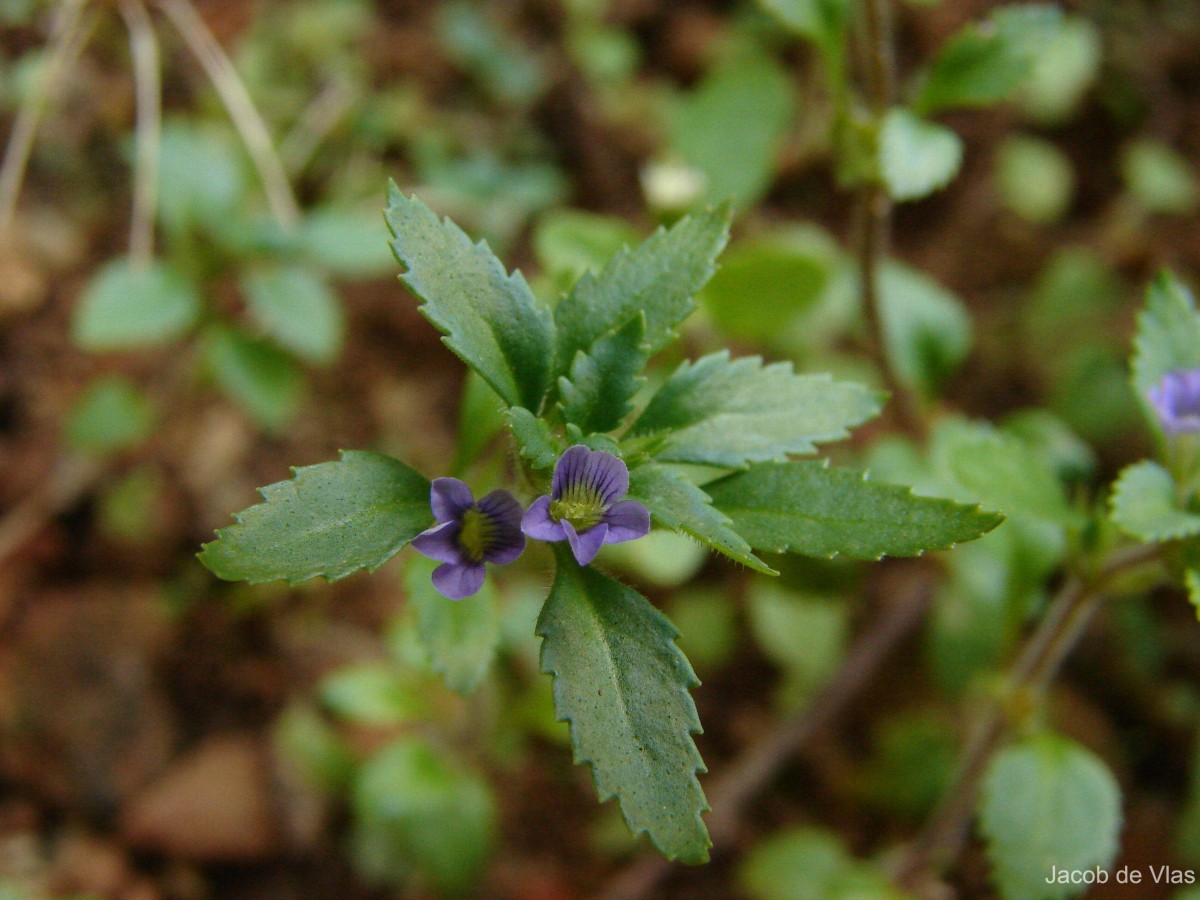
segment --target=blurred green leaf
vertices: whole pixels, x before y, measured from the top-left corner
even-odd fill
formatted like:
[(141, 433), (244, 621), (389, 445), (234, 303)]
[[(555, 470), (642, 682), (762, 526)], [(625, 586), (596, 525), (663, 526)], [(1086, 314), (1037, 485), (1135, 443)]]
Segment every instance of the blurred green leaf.
[(531, 48), (524, 46), (504, 30), (490, 15), (491, 8), (467, 2), (450, 2), (439, 6), (435, 19), (437, 36), (452, 58), (473, 76), (484, 91), (502, 101), (522, 105), (534, 102), (548, 83), (542, 67)]
[(336, 277), (351, 279), (363, 279), (377, 277), (392, 272), (395, 261), (388, 244), (386, 229), (378, 213), (365, 214), (351, 210), (325, 207), (308, 214), (301, 224), (298, 240), (304, 262), (312, 264)]
[(1200, 202), (1200, 188), (1194, 168), (1188, 161), (1167, 144), (1149, 139), (1141, 139), (1130, 144), (1121, 155), (1122, 172), (1127, 188), (1136, 201), (1147, 211), (1167, 215), (1187, 215), (1195, 212)]
[(673, 531), (687, 534), (715, 550), (764, 574), (772, 575), (779, 574), (755, 556), (749, 545), (732, 527), (728, 517), (714, 508), (708, 495), (678, 472), (656, 464), (646, 464), (631, 471), (629, 495), (645, 505), (656, 523)]
[(784, 681), (781, 693), (785, 708), (793, 709), (805, 704), (833, 673), (842, 661), (848, 636), (847, 606), (834, 599), (790, 592), (774, 583), (755, 583), (750, 590), (747, 608), (751, 633), (765, 656), (783, 670)]
[(708, 312), (724, 334), (732, 337), (768, 341), (776, 339), (791, 321), (818, 302), (833, 273), (836, 249), (811, 233), (794, 229), (748, 239), (735, 244), (722, 256), (721, 265), (701, 293), (700, 298)]
[(571, 209), (559, 209), (547, 212), (538, 221), (532, 237), (533, 251), (541, 267), (566, 289), (587, 272), (598, 273), (619, 250), (637, 243), (637, 231), (624, 219)]
[(1080, 15), (1067, 15), (1057, 32), (1036, 59), (1019, 96), (1022, 111), (1035, 122), (1045, 125), (1061, 123), (1078, 107), (1083, 96), (1091, 86), (1099, 73), (1103, 54), (1102, 37), (1096, 25)]
[(165, 481), (161, 472), (156, 468), (148, 466), (139, 466), (105, 487), (100, 497), (98, 507), (98, 526), (106, 536), (130, 543), (144, 542), (155, 536), (158, 506), (164, 493)]
[(274, 268), (249, 270), (241, 276), (241, 288), (247, 299), (250, 313), (265, 332), (290, 351), (313, 363), (331, 363), (342, 348), (345, 324), (340, 300), (326, 281), (310, 270), (293, 266)]
[(566, 376), (560, 376), (558, 383), (560, 400), (559, 405), (564, 421), (580, 428), (584, 433), (603, 432), (617, 428), (632, 409), (631, 399), (645, 380), (639, 376), (649, 355), (645, 339), (646, 320), (644, 314), (638, 313), (615, 331), (594, 341), (588, 353), (577, 351)]
[(918, 819), (931, 813), (942, 796), (951, 785), (959, 754), (959, 748), (953, 725), (929, 711), (903, 712), (888, 719), (883, 723), (875, 740), (873, 753), (863, 774), (863, 792), (873, 806), (907, 819)]
[(1045, 140), (1024, 135), (1011, 135), (1001, 145), (996, 162), (995, 179), (1001, 199), (1008, 208), (1025, 220), (1037, 224), (1048, 224), (1061, 219), (1069, 209), (1075, 191), (1075, 173), (1069, 158), (1053, 144)]
[(851, 382), (836, 382), (826, 375), (796, 375), (790, 362), (763, 365), (761, 357), (748, 357), (732, 360), (726, 349), (692, 362), (686, 360), (663, 384), (629, 430), (629, 437), (659, 437), (650, 450), (661, 461), (691, 463), (736, 468), (752, 462), (784, 458), (788, 454), (815, 453), (817, 444), (848, 438), (850, 429), (877, 415), (882, 400), (876, 392)]
[(704, 564), (708, 556), (705, 547), (689, 536), (666, 530), (654, 530), (640, 539), (602, 547), (600, 561), (607, 564), (636, 575), (639, 581), (660, 588), (677, 587), (692, 578)]
[(67, 442), (76, 449), (101, 454), (115, 452), (133, 446), (145, 439), (154, 429), (155, 413), (147, 397), (136, 385), (126, 378), (116, 376), (102, 379), (90, 385), (76, 401), (68, 415), (65, 426)]
[(1011, 4), (994, 9), (986, 21), (967, 25), (947, 42), (936, 55), (916, 96), (915, 109), (924, 116), (947, 108), (984, 106), (1006, 99), (1026, 82), (1037, 59), (1050, 48), (1061, 27), (1062, 13), (1057, 7), (1043, 4)]
[(318, 691), (321, 702), (328, 710), (342, 718), (359, 724), (372, 725), (396, 725), (418, 720), (428, 711), (422, 695), (405, 681), (396, 667), (384, 662), (370, 662), (348, 666), (334, 671), (322, 679)]
[(1048, 461), (1016, 436), (1002, 433), (992, 433), (964, 439), (951, 451), (949, 461), (953, 474), (964, 488), (984, 504), (1009, 516), (1023, 515), (1070, 527), (1082, 525), (1081, 514), (1070, 506), (1062, 484)]
[(924, 273), (891, 261), (880, 272), (880, 312), (886, 349), (899, 375), (905, 382), (926, 394), (933, 394), (941, 383), (959, 367), (969, 352), (972, 339), (971, 321), (959, 298)]
[[(723, 589), (694, 589), (675, 595), (669, 610), (671, 618), (681, 633), (677, 641), (681, 650), (700, 672), (719, 669), (730, 661), (737, 649), (738, 635), (735, 605)], [(661, 533), (654, 532), (646, 538), (629, 544), (637, 545)], [(686, 539), (663, 532), (677, 540)]]
[(1181, 505), (1178, 488), (1170, 473), (1156, 462), (1144, 460), (1124, 468), (1114, 484), (1110, 507), (1112, 519), (1124, 531), (1132, 536), (1148, 542), (1171, 540), (1200, 534), (1200, 513)]
[(773, 179), (777, 153), (795, 111), (794, 86), (784, 69), (773, 58), (759, 53), (746, 53), (727, 60), (708, 72), (696, 89), (682, 99), (669, 123), (669, 145), (674, 154), (705, 176), (705, 198), (711, 201), (731, 200), (737, 207), (748, 207), (764, 193)]
[(353, 802), (356, 817), (355, 856), (359, 868), (369, 879), (404, 884), (415, 878), (428, 881), (442, 894), (462, 894), (475, 885), (492, 850), (495, 837), (496, 804), (489, 786), (479, 773), (456, 762), (452, 756), (418, 738), (405, 737), (387, 746), (363, 767), (355, 784)]
[(341, 791), (349, 782), (354, 772), (354, 760), (349, 750), (334, 728), (329, 725), (316, 710), (304, 702), (296, 701), (286, 706), (273, 725), (271, 735), (273, 744), (282, 760), (293, 768), (307, 784), (328, 792)]
[(1195, 302), (1187, 286), (1168, 270), (1162, 270), (1147, 288), (1145, 306), (1138, 318), (1132, 362), (1132, 385), (1149, 423), (1157, 433), (1161, 428), (1158, 417), (1149, 400), (1148, 393), (1170, 371), (1200, 367), (1200, 314), (1196, 312)]
[(957, 175), (962, 163), (963, 145), (957, 134), (944, 126), (923, 120), (900, 106), (889, 111), (884, 118), (879, 138), (880, 169), (890, 197), (899, 202), (920, 199), (944, 187)]
[(190, 227), (200, 227), (217, 234), (228, 225), (247, 188), (247, 180), (234, 143), (228, 132), (198, 127), (182, 120), (168, 120), (164, 125), (160, 138), (157, 198), (160, 216), (167, 230), (178, 233)]
[(841, 555), (857, 559), (877, 559), (884, 555), (913, 556), (977, 538), (996, 527), (1004, 518), (998, 514), (947, 500), (914, 495), (908, 487), (868, 481), (862, 472), (830, 467), (823, 461), (760, 464), (705, 486), (716, 509), (731, 518), (733, 529), (755, 549), (825, 558)]
[(1193, 569), (1188, 569), (1185, 573), (1185, 584), (1187, 589), (1189, 601), (1195, 610), (1198, 619), (1200, 619), (1200, 571)]
[(831, 832), (813, 827), (799, 827), (777, 832), (759, 843), (747, 854), (738, 871), (738, 883), (748, 896), (758, 900), (899, 900), (906, 896), (892, 886), (882, 873), (850, 856), (837, 836)]
[(207, 332), (202, 346), (205, 365), (224, 393), (236, 402), (264, 429), (275, 433), (282, 430), (293, 418), (304, 396), (305, 384), (303, 373), (290, 355), (271, 342), (250, 337), (233, 328), (215, 327)]
[(392, 247), (404, 270), (400, 280), (421, 300), (421, 312), (445, 335), (444, 342), (467, 364), (478, 371), (508, 404), (538, 410), (549, 383), (554, 341), (551, 312), (534, 298), (520, 272), (509, 274), (485, 243), (472, 243), (466, 234), (449, 219), (440, 219), (416, 197), (406, 197), (394, 183), (389, 184), (386, 220), (394, 236)]
[(589, 763), (601, 803), (616, 795), (631, 832), (645, 831), (666, 858), (695, 864), (706, 861), (711, 843), (700, 815), (709, 809), (695, 774), (706, 770), (690, 734), (702, 731), (689, 690), (699, 683), (685, 657), (673, 643), (679, 632), (643, 596), (591, 568), (578, 566), (568, 549), (556, 544), (556, 578), (538, 621), (537, 632), (543, 639), (541, 662), (543, 671), (553, 675), (557, 717), (570, 723), (576, 763)]
[(458, 421), (458, 444), (454, 467), (454, 472), (460, 472), (478, 457), (494, 436), (505, 426), (506, 420), (503, 401), (476, 371), (469, 369), (464, 383)]
[(432, 586), (431, 576), (438, 563), (424, 557), (416, 557), (409, 564), (404, 578), (407, 601), (416, 608), (418, 633), (434, 671), (442, 675), (449, 688), (463, 695), (472, 693), (486, 674), (495, 656), (500, 639), (500, 622), (494, 590), (487, 581), (477, 595), (458, 601), (448, 600)]
[(855, 5), (853, 0), (760, 0), (760, 4), (774, 15), (792, 31), (816, 44), (826, 53), (840, 53), (851, 10)]
[(99, 352), (145, 347), (165, 343), (180, 336), (195, 324), (200, 314), (200, 300), (192, 285), (164, 262), (155, 262), (144, 268), (134, 265), (127, 259), (116, 259), (104, 265), (81, 293), (72, 324), (72, 338), (84, 350)]
[(376, 570), (432, 522), (428, 480), (401, 462), (381, 454), (363, 451), (343, 451), (339, 460), (295, 469), (292, 478), (259, 489), (265, 501), (235, 515), (235, 524), (217, 531), (217, 539), (205, 545), (198, 558), (212, 572), (225, 580), (244, 580), (254, 583), (283, 579), (293, 584), (321, 575), (332, 582), (362, 568)]
[(675, 337), (675, 329), (695, 308), (693, 297), (715, 272), (715, 259), (727, 243), (730, 213), (728, 207), (722, 206), (685, 217), (668, 229), (660, 229), (635, 248), (619, 250), (598, 275), (585, 274), (567, 297), (558, 304), (554, 316), (557, 332), (557, 373), (567, 373), (578, 351), (588, 353), (596, 342), (630, 321), (639, 311), (645, 314), (645, 342), (651, 355)]
[(1109, 867), (1116, 856), (1122, 815), (1120, 789), (1105, 764), (1085, 748), (1047, 731), (1005, 749), (995, 756), (983, 780), (979, 805), (980, 826), (986, 838), (996, 884), (1006, 900), (1039, 900), (1073, 896), (1083, 892), (1085, 885), (1046, 883), (1053, 869), (1067, 872)]
[(1003, 420), (1002, 427), (1005, 432), (1014, 435), (1051, 465), (1059, 479), (1065, 482), (1082, 482), (1090, 480), (1097, 468), (1097, 459), (1095, 451), (1070, 429), (1068, 425), (1052, 413), (1038, 408), (1029, 408), (1012, 413)]

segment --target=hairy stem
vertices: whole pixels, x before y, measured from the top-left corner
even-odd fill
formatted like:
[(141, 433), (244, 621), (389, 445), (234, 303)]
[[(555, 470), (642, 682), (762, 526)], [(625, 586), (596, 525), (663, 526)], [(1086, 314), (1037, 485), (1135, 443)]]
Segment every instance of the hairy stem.
[[(931, 597), (927, 572), (916, 566), (902, 588), (888, 593), (894, 598), (853, 645), (838, 672), (808, 706), (781, 723), (779, 727), (748, 748), (730, 767), (710, 791), (712, 811), (707, 820), (715, 854), (729, 846), (736, 836), (744, 806), (769, 785), (779, 769), (823, 732), (864, 690), (892, 651), (913, 631), (923, 618)], [(656, 854), (646, 856), (616, 876), (598, 896), (603, 900), (635, 900), (655, 895), (656, 888), (670, 870), (671, 864)]]
[[(1075, 646), (1116, 575), (1159, 557), (1159, 545), (1136, 545), (1115, 552), (1089, 576), (1072, 575), (1059, 590), (1031, 638), (1026, 642), (1006, 678), (1001, 697), (1020, 701), (1024, 705), (1038, 701), (1059, 672), (1066, 657)], [(992, 758), (1009, 732), (1010, 722), (1005, 706), (997, 705), (988, 711), (969, 741), (951, 789), (895, 867), (895, 879), (901, 886), (912, 889), (933, 869), (941, 869), (953, 863), (964, 847), (980, 784)]]
[(259, 174), (272, 212), (282, 225), (290, 230), (298, 225), (301, 215), (284, 167), (273, 145), (268, 129), (230, 59), (189, 0), (156, 0), (159, 7), (175, 27), (211, 81), (244, 143)]
[(35, 84), (23, 101), (16, 115), (0, 168), (0, 240), (4, 237), (12, 226), (20, 189), (46, 102), (52, 94), (69, 63), (82, 47), (80, 21), (84, 0), (63, 0), (55, 13), (46, 50), (46, 60)]
[(130, 49), (134, 70), (136, 97), (136, 149), (130, 234), (130, 256), (134, 266), (145, 267), (152, 261), (161, 133), (161, 82), (158, 44), (150, 18), (142, 0), (121, 0), (119, 9), (130, 35)]

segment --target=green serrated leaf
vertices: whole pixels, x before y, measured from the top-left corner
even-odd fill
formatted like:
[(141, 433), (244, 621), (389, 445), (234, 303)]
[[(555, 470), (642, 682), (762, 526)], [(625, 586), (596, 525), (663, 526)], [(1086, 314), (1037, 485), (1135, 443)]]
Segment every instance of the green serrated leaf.
[(704, 197), (711, 201), (731, 200), (738, 208), (750, 205), (766, 191), (775, 175), (776, 156), (794, 112), (794, 88), (786, 70), (771, 56), (758, 52), (737, 54), (719, 62), (680, 103), (669, 123), (669, 143), (674, 155), (703, 175)]
[(98, 453), (110, 453), (133, 446), (148, 436), (154, 427), (155, 413), (144, 393), (133, 382), (121, 377), (101, 379), (92, 385), (76, 400), (66, 421), (66, 437), (71, 446), (80, 450)]
[(339, 460), (295, 469), (292, 478), (259, 489), (265, 501), (234, 515), (236, 524), (217, 531), (218, 539), (205, 545), (198, 559), (219, 578), (256, 583), (282, 579), (294, 584), (320, 575), (332, 582), (360, 569), (376, 570), (431, 523), (429, 481), (405, 464), (382, 454), (364, 451), (343, 451)]
[(1169, 371), (1200, 367), (1200, 320), (1191, 292), (1172, 272), (1163, 269), (1147, 289), (1146, 304), (1138, 319), (1132, 362), (1132, 386), (1152, 427), (1157, 430), (1161, 428), (1157, 416), (1148, 398), (1148, 393)]
[(948, 41), (934, 59), (914, 104), (919, 113), (926, 114), (953, 107), (978, 107), (1001, 101), (1009, 97), (1026, 82), (1038, 57), (1048, 48), (1061, 27), (1062, 13), (1057, 7), (1043, 4), (1013, 4), (996, 9), (985, 22), (969, 24)]
[(495, 837), (496, 804), (487, 781), (477, 772), (456, 762), (443, 748), (435, 748), (419, 737), (403, 737), (381, 750), (360, 769), (353, 794), (355, 816), (355, 859), (360, 871), (372, 879), (400, 883), (419, 873), (443, 895), (468, 893), (487, 861)]
[(588, 352), (595, 342), (629, 322), (640, 310), (645, 316), (645, 343), (649, 354), (655, 353), (674, 337), (677, 326), (696, 308), (692, 296), (703, 287), (715, 270), (715, 260), (727, 242), (730, 213), (725, 205), (683, 218), (669, 229), (660, 229), (636, 248), (620, 250), (598, 275), (586, 274), (557, 306), (554, 315), (557, 330), (557, 372), (566, 374), (578, 351)]
[(711, 841), (700, 815), (709, 808), (696, 775), (706, 769), (690, 735), (702, 731), (689, 690), (700, 684), (689, 663), (673, 642), (679, 632), (643, 596), (589, 567), (580, 567), (563, 545), (556, 545), (557, 568), (554, 582), (535, 629), (542, 638), (541, 669), (554, 677), (554, 701), (559, 720), (569, 721), (576, 764), (589, 763), (601, 803), (616, 796), (627, 825), (634, 834), (645, 831), (664, 857), (694, 864), (707, 861)]
[(409, 565), (405, 575), (406, 598), (416, 608), (417, 632), (434, 671), (442, 675), (449, 688), (463, 695), (471, 694), (487, 672), (494, 658), (500, 639), (500, 620), (493, 588), (487, 580), (477, 595), (458, 601), (448, 600), (432, 587), (431, 576), (438, 562), (417, 556)]
[(298, 237), (299, 245), (305, 257), (333, 276), (351, 279), (361, 279), (378, 277), (392, 270), (394, 262), (378, 212), (365, 213), (353, 210), (324, 207), (309, 214), (302, 223)]
[(510, 275), (484, 242), (472, 243), (467, 235), (449, 219), (440, 219), (417, 198), (405, 196), (395, 184), (390, 182), (385, 217), (394, 237), (391, 245), (398, 261), (406, 268), (400, 279), (422, 300), (421, 313), (445, 335), (445, 344), (468, 365), (477, 370), (509, 405), (539, 410), (550, 381), (550, 370), (554, 354), (554, 332), (551, 314), (533, 295), (519, 271)]
[(1200, 513), (1191, 511), (1181, 505), (1176, 484), (1169, 472), (1156, 462), (1145, 460), (1126, 467), (1120, 474), (1113, 487), (1110, 504), (1111, 518), (1122, 530), (1132, 536), (1148, 542), (1172, 540), (1200, 534)]
[(736, 468), (752, 462), (784, 458), (788, 453), (814, 453), (817, 443), (848, 438), (848, 429), (878, 414), (881, 400), (877, 393), (856, 384), (835, 382), (827, 375), (796, 375), (788, 362), (763, 365), (760, 356), (731, 360), (728, 351), (719, 351), (693, 363), (685, 361), (658, 391), (630, 429), (630, 436), (665, 435), (654, 454), (662, 461), (694, 463)]
[(895, 107), (884, 116), (879, 139), (880, 170), (889, 195), (898, 202), (920, 199), (946, 186), (957, 174), (961, 166), (963, 154), (963, 144), (957, 134), (944, 126), (921, 119), (902, 107)]
[(1058, 735), (1044, 732), (1000, 752), (993, 760), (983, 781), (979, 806), (980, 826), (987, 840), (995, 881), (1006, 900), (1048, 900), (1082, 894), (1083, 884), (1046, 883), (1053, 870), (1068, 872), (1107, 867), (1115, 860), (1122, 817), (1119, 786), (1102, 761), (1086, 749)]
[(604, 432), (616, 429), (632, 407), (630, 401), (644, 379), (638, 377), (648, 357), (645, 343), (645, 315), (639, 312), (624, 326), (594, 342), (589, 352), (577, 351), (569, 372), (569, 377), (560, 377), (558, 382), (561, 411), (566, 422), (577, 426), (585, 433)]
[(304, 359), (317, 363), (331, 363), (341, 349), (345, 328), (344, 319), (340, 302), (330, 286), (325, 280), (307, 269), (291, 266), (271, 269), (260, 269), (248, 271), (241, 280), (242, 290), (247, 299), (250, 313), (264, 331), (281, 345)]
[(954, 477), (967, 491), (983, 503), (1008, 515), (1023, 515), (1061, 525), (1076, 527), (1082, 524), (1080, 513), (1071, 507), (1062, 484), (1048, 461), (1015, 435), (996, 433), (973, 434), (964, 430), (947, 454), (947, 461)]
[(939, 550), (980, 537), (1003, 521), (1002, 515), (948, 500), (914, 495), (908, 487), (868, 481), (862, 472), (828, 467), (824, 460), (760, 464), (705, 486), (716, 508), (729, 516), (733, 527), (754, 549), (773, 552), (791, 552), (823, 559), (839, 555), (860, 559), (877, 559), (884, 555), (913, 557), (929, 550)]
[(295, 414), (304, 396), (305, 382), (303, 374), (294, 358), (271, 342), (250, 337), (232, 328), (214, 327), (204, 336), (203, 349), (205, 364), (222, 390), (252, 416), (259, 425), (269, 431), (276, 432), (285, 427)]
[(839, 837), (832, 832), (813, 827), (796, 827), (773, 833), (753, 847), (746, 855), (738, 870), (738, 881), (747, 896), (753, 900), (881, 900), (902, 900), (906, 896), (892, 885), (884, 874), (870, 864), (856, 860), (848, 853)]
[(779, 574), (755, 556), (750, 545), (732, 528), (729, 518), (713, 507), (707, 494), (680, 473), (656, 464), (646, 464), (631, 471), (629, 496), (643, 503), (657, 523), (671, 530), (687, 534), (704, 544), (736, 561), (765, 574), (774, 575)]
[(126, 259), (117, 259), (103, 266), (81, 295), (72, 324), (72, 338), (82, 348), (95, 352), (150, 346), (167, 342), (183, 334), (196, 322), (200, 314), (200, 300), (192, 286), (179, 274), (164, 263), (156, 262), (144, 267), (135, 266)]
[(552, 432), (546, 422), (538, 418), (532, 412), (520, 407), (512, 407), (504, 413), (520, 455), (529, 461), (530, 466), (535, 469), (545, 469), (553, 467), (565, 448)]

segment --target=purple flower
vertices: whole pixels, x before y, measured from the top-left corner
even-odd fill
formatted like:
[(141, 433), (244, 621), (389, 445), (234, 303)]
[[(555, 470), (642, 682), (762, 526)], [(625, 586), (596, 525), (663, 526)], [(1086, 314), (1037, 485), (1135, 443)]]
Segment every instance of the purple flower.
[(625, 463), (611, 453), (591, 450), (581, 444), (568, 449), (559, 460), (554, 471), (551, 494), (535, 499), (526, 512), (520, 528), (526, 535), (544, 541), (567, 541), (580, 566), (593, 561), (603, 543), (617, 543), (637, 539), (647, 534), (650, 527), (650, 514), (640, 502), (620, 499), (628, 492), (629, 476)]
[(431, 506), (438, 525), (423, 532), (412, 541), (412, 546), (422, 554), (443, 563), (432, 573), (432, 581), (436, 589), (449, 599), (460, 600), (475, 594), (484, 582), (486, 562), (501, 565), (511, 563), (522, 554), (526, 542), (521, 530), (522, 505), (507, 491), (500, 489), (491, 492), (475, 502), (470, 488), (460, 479), (443, 477), (433, 480), (431, 488)]
[(1164, 432), (1169, 435), (1200, 432), (1200, 368), (1167, 372), (1156, 386), (1150, 388), (1147, 392)]

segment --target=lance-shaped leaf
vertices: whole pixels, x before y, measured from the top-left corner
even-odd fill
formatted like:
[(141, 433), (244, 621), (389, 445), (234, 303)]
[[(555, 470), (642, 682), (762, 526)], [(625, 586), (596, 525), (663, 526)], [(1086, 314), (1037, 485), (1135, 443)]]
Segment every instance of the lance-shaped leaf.
[(391, 457), (367, 451), (344, 451), (338, 461), (294, 469), (294, 477), (259, 489), (265, 501), (234, 515), (235, 524), (217, 531), (218, 539), (205, 545), (198, 559), (219, 578), (257, 583), (282, 579), (294, 584), (320, 575), (333, 582), (359, 569), (375, 570), (433, 522), (430, 507), (430, 483), (421, 474)]
[(1147, 288), (1146, 306), (1139, 316), (1132, 363), (1132, 381), (1134, 390), (1149, 420), (1156, 429), (1160, 427), (1158, 417), (1148, 401), (1148, 391), (1159, 383), (1167, 372), (1200, 367), (1200, 319), (1192, 296), (1187, 287), (1169, 271), (1163, 270)]
[(1124, 468), (1114, 485), (1110, 504), (1111, 518), (1125, 532), (1146, 542), (1172, 540), (1200, 534), (1200, 513), (1184, 508), (1179, 501), (1176, 483), (1168, 471), (1156, 462), (1142, 461)]
[(631, 436), (664, 434), (663, 441), (654, 452), (658, 459), (737, 468), (751, 462), (781, 459), (790, 453), (815, 453), (816, 443), (844, 439), (852, 428), (879, 413), (880, 395), (857, 384), (835, 382), (827, 375), (795, 375), (789, 362), (764, 366), (759, 356), (731, 360), (728, 351), (719, 351), (694, 363), (684, 362), (655, 395), (629, 431)]
[(761, 464), (705, 486), (716, 508), (730, 517), (733, 528), (755, 549), (824, 558), (840, 555), (858, 559), (878, 559), (884, 555), (913, 556), (975, 539), (999, 525), (1004, 516), (947, 500), (914, 495), (908, 487), (868, 481), (862, 472), (828, 467), (824, 460)]
[(535, 469), (552, 468), (565, 448), (553, 434), (545, 421), (534, 416), (531, 412), (521, 407), (513, 407), (506, 411), (505, 415), (520, 455), (529, 460), (529, 464)]
[(768, 566), (753, 553), (751, 547), (741, 535), (734, 531), (727, 516), (713, 507), (708, 495), (678, 472), (655, 464), (645, 464), (631, 471), (629, 496), (644, 503), (656, 523), (673, 531), (686, 534), (736, 561), (765, 574), (778, 575), (777, 571)]
[(548, 386), (554, 351), (553, 321), (550, 312), (533, 295), (519, 271), (510, 275), (485, 242), (474, 243), (454, 222), (439, 218), (415, 197), (406, 197), (393, 182), (389, 187), (386, 221), (393, 235), (392, 247), (398, 261), (406, 268), (400, 279), (422, 300), (421, 313), (444, 334), (447, 346), (484, 378), (509, 405), (538, 410)]
[(584, 433), (605, 432), (616, 428), (631, 409), (630, 400), (643, 380), (638, 376), (648, 357), (645, 343), (645, 316), (639, 312), (625, 325), (595, 342), (589, 352), (577, 351), (568, 377), (559, 377), (560, 406), (565, 421), (578, 426)]
[(569, 722), (576, 763), (589, 763), (601, 803), (616, 795), (626, 822), (633, 833), (645, 832), (664, 856), (690, 863), (706, 862), (711, 841), (700, 815), (709, 809), (696, 775), (706, 769), (690, 734), (702, 731), (689, 690), (700, 683), (674, 640), (679, 634), (672, 624), (641, 595), (591, 568), (579, 566), (564, 545), (556, 545), (557, 575), (537, 623), (537, 634), (542, 637), (541, 669), (554, 677), (554, 702), (559, 719)]
[(586, 274), (556, 308), (554, 316), (557, 332), (557, 372), (566, 374), (578, 351), (589, 352), (597, 340), (621, 327), (640, 311), (646, 316), (644, 342), (650, 355), (669, 343), (678, 325), (696, 308), (692, 296), (703, 287), (715, 270), (715, 260), (727, 242), (730, 213), (727, 205), (683, 218), (669, 229), (660, 229), (635, 249), (621, 249), (598, 275)]

